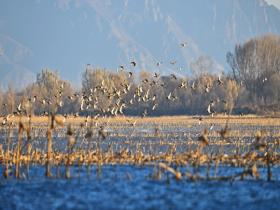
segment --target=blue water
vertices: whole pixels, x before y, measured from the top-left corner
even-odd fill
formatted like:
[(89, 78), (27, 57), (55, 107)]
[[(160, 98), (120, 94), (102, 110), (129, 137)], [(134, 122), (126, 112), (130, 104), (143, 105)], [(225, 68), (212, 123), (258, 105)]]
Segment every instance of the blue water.
[[(116, 166), (103, 166), (98, 174), (96, 167), (92, 167), (90, 173), (85, 167), (81, 170), (79, 175), (77, 167), (71, 170), (72, 178), (67, 180), (63, 178), (44, 178), (44, 168), (40, 167), (35, 167), (31, 168), (29, 179), (25, 178), (18, 180), (11, 178), (7, 180), (0, 178), (0, 209), (37, 209), (41, 210), (60, 209), (228, 209), (251, 210), (260, 209), (280, 209), (280, 181), (278, 177), (280, 169), (276, 168), (273, 169), (273, 181), (269, 182), (265, 181), (265, 169), (260, 169), (262, 176), (262, 180), (257, 181), (252, 179), (231, 181), (191, 181), (184, 179), (180, 181), (176, 181), (171, 174), (165, 173), (160, 180), (155, 180), (151, 176), (154, 172), (154, 167), (150, 166), (139, 167), (141, 166), (118, 165)], [(225, 171), (229, 174), (237, 172), (239, 170), (227, 167), (219, 170), (221, 174)], [(61, 175), (63, 176), (64, 169), (61, 169)], [(179, 169), (183, 172), (183, 168)]]

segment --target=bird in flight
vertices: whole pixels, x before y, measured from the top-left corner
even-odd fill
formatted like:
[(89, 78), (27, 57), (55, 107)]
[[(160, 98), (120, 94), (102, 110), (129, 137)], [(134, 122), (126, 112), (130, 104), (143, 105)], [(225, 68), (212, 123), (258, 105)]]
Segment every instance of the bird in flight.
[(174, 65), (178, 62), (175, 60), (171, 61), (170, 62), (171, 65)]
[(136, 66), (136, 62), (135, 61), (131, 61), (130, 63), (134, 68)]
[(120, 65), (119, 68), (122, 72), (124, 70), (124, 66), (122, 65)]
[(187, 44), (188, 43), (184, 42), (179, 45), (183, 48), (187, 46)]
[(221, 76), (219, 74), (218, 79), (218, 85), (223, 85), (223, 81), (221, 80)]
[(160, 61), (159, 61), (155, 64), (158, 66), (159, 66), (163, 63)]

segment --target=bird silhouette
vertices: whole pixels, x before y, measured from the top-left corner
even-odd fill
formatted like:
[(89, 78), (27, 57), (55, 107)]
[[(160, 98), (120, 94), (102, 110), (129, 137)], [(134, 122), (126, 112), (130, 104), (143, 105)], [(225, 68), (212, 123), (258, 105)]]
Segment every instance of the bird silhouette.
[(187, 46), (187, 44), (188, 43), (184, 42), (179, 45), (183, 48)]
[(134, 68), (136, 66), (136, 62), (135, 61), (131, 61), (130, 63)]

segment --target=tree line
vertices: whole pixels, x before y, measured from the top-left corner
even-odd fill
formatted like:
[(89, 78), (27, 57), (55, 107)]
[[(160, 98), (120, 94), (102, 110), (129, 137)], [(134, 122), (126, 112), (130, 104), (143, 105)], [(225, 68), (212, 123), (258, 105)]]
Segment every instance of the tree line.
[(147, 71), (141, 71), (138, 75), (125, 69), (115, 72), (100, 68), (91, 68), (87, 67), (82, 76), (82, 87), (78, 90), (73, 87), (70, 82), (61, 79), (58, 73), (50, 70), (42, 70), (37, 76), (37, 80), (18, 92), (10, 85), (6, 91), (0, 90), (0, 115), (15, 114), (24, 114), (46, 115), (52, 113), (79, 115), (140, 115), (144, 116), (167, 115), (198, 115), (222, 113), (231, 114), (245, 114), (252, 113), (259, 114), (279, 112), (280, 88), (280, 37), (270, 34), (260, 37), (254, 38), (242, 44), (237, 44), (234, 51), (227, 53), (226, 59), (232, 71), (218, 75), (211, 73), (201, 72), (191, 77), (184, 77), (173, 74), (167, 75), (161, 75), (151, 70)]

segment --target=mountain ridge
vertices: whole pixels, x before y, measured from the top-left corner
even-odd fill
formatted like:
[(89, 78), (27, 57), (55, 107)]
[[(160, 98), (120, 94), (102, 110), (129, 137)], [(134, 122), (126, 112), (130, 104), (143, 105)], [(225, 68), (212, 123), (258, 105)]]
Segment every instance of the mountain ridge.
[[(182, 75), (191, 75), (193, 66), (199, 59), (204, 58), (205, 68), (209, 67), (212, 72), (220, 73), (229, 69), (226, 63), (226, 52), (234, 50), (235, 44), (243, 42), (251, 38), (269, 33), (280, 34), (280, 10), (263, 0), (229, 0), (225, 1), (213, 0), (191, 0), (187, 2), (178, 0), (177, 2), (152, 0), (140, 1), (132, 1), (128, 0), (118, 1), (107, 0), (103, 1), (78, 1), (64, 0), (53, 3), (41, 1), (32, 6), (38, 15), (45, 8), (45, 14), (37, 17), (37, 22), (32, 22), (34, 17), (27, 15), (23, 19), (24, 23), (28, 23), (25, 30), (19, 30), (14, 23), (21, 23), (21, 20), (13, 20), (4, 13), (0, 18), (12, 23), (10, 27), (0, 26), (0, 46), (4, 54), (0, 58), (0, 70), (2, 75), (0, 82), (4, 88), (13, 80), (17, 89), (35, 80), (36, 74), (46, 67), (59, 71), (62, 78), (69, 80), (76, 86), (80, 86), (82, 73), (87, 63), (114, 70), (121, 64), (138, 73), (142, 69), (168, 74), (175, 72)], [(133, 60), (137, 62), (136, 68), (132, 68), (129, 64)], [(15, 9), (8, 5), (7, 10), (16, 13)], [(187, 46), (183, 48), (179, 45), (183, 42), (187, 42)], [(158, 61), (164, 61), (160, 67), (155, 66)], [(176, 65), (171, 65), (170, 61), (176, 61)], [(28, 7), (31, 3), (27, 3), (26, 11)]]

